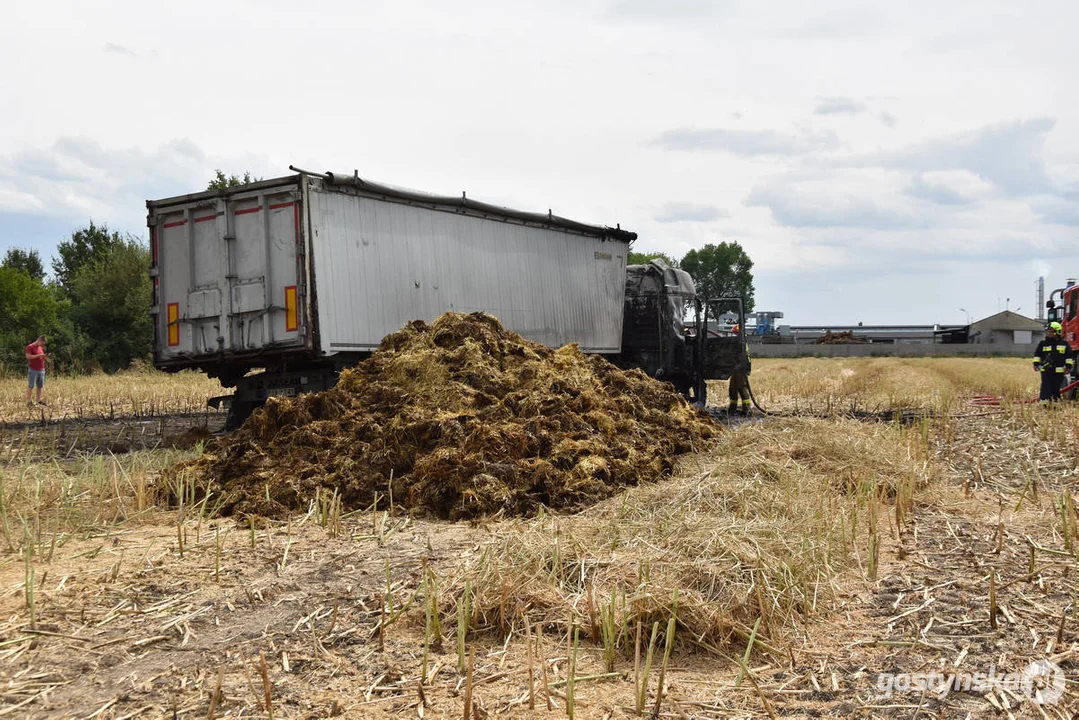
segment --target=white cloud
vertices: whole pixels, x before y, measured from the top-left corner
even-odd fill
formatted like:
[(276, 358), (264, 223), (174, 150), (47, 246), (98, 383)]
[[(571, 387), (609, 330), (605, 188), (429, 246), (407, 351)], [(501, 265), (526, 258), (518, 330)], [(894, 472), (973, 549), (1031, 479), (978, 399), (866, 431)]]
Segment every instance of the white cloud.
[(878, 119), (885, 125), (888, 127), (894, 128), (898, 123), (898, 119), (890, 113), (886, 111), (882, 111), (877, 114)]
[(796, 228), (856, 228), (884, 231), (913, 228), (927, 228), (933, 219), (925, 213), (915, 211), (900, 195), (885, 191), (892, 183), (893, 179), (879, 172), (867, 171), (848, 171), (779, 176), (754, 187), (745, 200), (747, 207), (767, 207), (778, 224)]
[(855, 160), (856, 165), (923, 171), (942, 170), (967, 170), (992, 183), (1005, 193), (1012, 195), (1032, 195), (1054, 191), (1047, 173), (1044, 156), (1045, 141), (1055, 125), (1054, 118), (1036, 118), (998, 123), (973, 130), (919, 143), (897, 151), (877, 153)]
[(732, 0), (618, 0), (607, 10), (607, 16), (614, 19), (693, 21), (720, 18), (728, 15), (735, 10), (736, 3)]
[(847, 115), (854, 116), (865, 112), (869, 109), (865, 103), (846, 97), (827, 97), (818, 99), (814, 113), (818, 115)]
[(833, 9), (806, 19), (785, 33), (786, 37), (808, 40), (850, 40), (864, 37), (879, 30), (884, 20), (879, 13), (869, 8), (853, 8), (848, 7)]
[(1040, 198), (1034, 201), (1032, 207), (1041, 221), (1052, 224), (1079, 227), (1079, 196), (1072, 196)]
[(714, 205), (683, 202), (670, 202), (661, 206), (653, 216), (656, 222), (664, 223), (687, 222), (708, 222), (731, 217), (730, 213)]
[(748, 130), (719, 128), (701, 129), (681, 128), (666, 131), (652, 139), (649, 144), (665, 150), (686, 151), (722, 151), (744, 156), (790, 156), (807, 154), (815, 151), (833, 149), (839, 145), (838, 137), (831, 131), (823, 131), (803, 133), (787, 133), (770, 130)]
[(113, 228), (141, 234), (145, 223), (145, 201), (203, 189), (212, 176), (213, 168), (222, 167), (231, 172), (253, 171), (256, 175), (265, 174), (270, 165), (264, 157), (251, 155), (231, 157), (210, 157), (188, 138), (170, 141), (153, 150), (107, 148), (86, 137), (62, 137), (46, 149), (25, 149), (0, 158), (0, 211), (27, 215), (46, 215), (80, 222), (92, 219), (109, 222)]
[(961, 192), (947, 184), (928, 181), (922, 173), (918, 173), (913, 178), (911, 182), (903, 192), (907, 195), (941, 205), (963, 205), (971, 202), (970, 198), (964, 196)]
[(104, 52), (120, 55), (131, 57), (138, 57), (139, 54), (129, 48), (122, 45), (110, 42), (105, 44), (103, 48)]
[[(793, 323), (842, 320), (932, 322), (944, 308), (965, 307), (979, 317), (995, 310), (996, 296), (1018, 298), (1034, 286), (1026, 256), (1038, 256), (1063, 275), (1079, 273), (1079, 250), (1073, 250), (1079, 186), (1079, 101), (1068, 94), (1079, 46), (1058, 29), (1079, 24), (1079, 5), (1064, 0), (987, 6), (974, 0), (883, 5), (866, 0), (754, 3), (735, 0), (553, 0), (543, 3), (476, 2), (451, 6), (427, 0), (323, 0), (316, 11), (286, 0), (191, 0), (180, 5), (118, 0), (106, 6), (60, 0), (16, 4), (0, 29), (5, 111), (0, 119), (0, 243), (47, 248), (69, 224), (94, 220), (141, 234), (147, 198), (201, 189), (214, 169), (276, 177), (291, 163), (317, 170), (358, 168), (361, 175), (423, 190), (452, 193), (627, 228), (642, 235), (638, 245), (676, 255), (722, 238), (742, 241), (755, 261), (760, 305), (786, 312)], [(894, 288), (907, 298), (900, 306), (879, 289)], [(828, 293), (795, 281), (800, 277), (827, 285)]]

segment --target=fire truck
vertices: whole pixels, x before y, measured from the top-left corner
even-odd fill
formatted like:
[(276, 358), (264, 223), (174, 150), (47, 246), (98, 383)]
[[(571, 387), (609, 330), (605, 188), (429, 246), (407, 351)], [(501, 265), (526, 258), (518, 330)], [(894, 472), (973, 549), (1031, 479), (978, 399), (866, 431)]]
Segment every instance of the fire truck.
[[(1075, 278), (1067, 278), (1065, 287), (1053, 290), (1046, 303), (1047, 309), (1047, 322), (1059, 322), (1063, 327), (1063, 336), (1073, 352), (1079, 352), (1079, 287)], [(1079, 381), (1076, 377), (1077, 373), (1074, 369), (1067, 377), (1062, 393), (1065, 393), (1068, 399), (1075, 399), (1079, 388)]]
[(1079, 287), (1075, 278), (1068, 278), (1066, 282), (1066, 287), (1053, 290), (1047, 303), (1047, 322), (1058, 322), (1062, 324), (1064, 337), (1073, 350), (1079, 350)]

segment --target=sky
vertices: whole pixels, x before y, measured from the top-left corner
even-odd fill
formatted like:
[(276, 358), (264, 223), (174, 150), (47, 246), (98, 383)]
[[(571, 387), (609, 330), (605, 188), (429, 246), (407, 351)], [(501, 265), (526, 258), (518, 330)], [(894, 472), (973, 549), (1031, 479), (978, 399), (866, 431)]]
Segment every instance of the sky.
[(777, 0), (471, 0), (465, 4), (414, 0), (240, 0), (90, 3), (57, 0), (11, 5), (0, 30), (0, 247), (36, 248), (48, 264), (57, 243), (90, 221), (145, 238), (145, 201), (203, 189), (215, 170), (268, 178), (289, 175), (289, 164), (315, 171), (358, 171), (363, 178), (441, 194), (467, 193), (470, 198), (635, 231), (635, 250), (680, 256), (707, 243), (739, 241), (754, 262), (757, 309), (785, 312), (784, 324), (959, 324), (1007, 309), (1037, 317), (1036, 278), (1044, 275), (1048, 292), (1079, 272), (1079, 95), (1073, 92), (1079, 4), (1065, 0), (912, 0), (902, 3)]

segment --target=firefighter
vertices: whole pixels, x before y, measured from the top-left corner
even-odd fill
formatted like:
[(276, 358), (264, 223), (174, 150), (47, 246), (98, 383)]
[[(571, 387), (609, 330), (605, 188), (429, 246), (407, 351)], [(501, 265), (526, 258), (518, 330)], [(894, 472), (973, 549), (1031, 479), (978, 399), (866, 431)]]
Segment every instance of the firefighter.
[(1074, 355), (1069, 346), (1062, 336), (1062, 325), (1058, 322), (1051, 322), (1047, 329), (1047, 336), (1038, 346), (1033, 357), (1034, 370), (1041, 373), (1041, 384), (1039, 400), (1043, 402), (1060, 400), (1061, 385), (1066, 372), (1070, 372), (1074, 366)]
[[(751, 364), (747, 351), (745, 355), (745, 362), (732, 372), (729, 381), (729, 403), (728, 414), (732, 415), (737, 412), (744, 416), (749, 416), (751, 405), (751, 398), (748, 379), (751, 369)], [(741, 330), (740, 325), (736, 324), (732, 328), (733, 334), (738, 335)], [(739, 399), (742, 405), (739, 409)]]

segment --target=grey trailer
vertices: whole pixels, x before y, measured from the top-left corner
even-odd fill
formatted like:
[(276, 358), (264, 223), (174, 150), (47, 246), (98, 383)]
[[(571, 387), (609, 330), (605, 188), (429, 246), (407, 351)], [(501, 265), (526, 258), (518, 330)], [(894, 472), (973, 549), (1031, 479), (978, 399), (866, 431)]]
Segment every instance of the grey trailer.
[(268, 396), (324, 389), (335, 382), (337, 372), (369, 355), (385, 337), (415, 318), (430, 321), (445, 311), (483, 311), (498, 317), (508, 329), (553, 348), (575, 342), (586, 352), (615, 355), (621, 352), (628, 246), (637, 236), (621, 229), (575, 222), (552, 214), (521, 212), (460, 197), (437, 196), (365, 181), (356, 174), (310, 173), (293, 168), (294, 175), (213, 191), (147, 201), (152, 257), (155, 366), (164, 370), (199, 369), (235, 388), (234, 415), (243, 416)]

